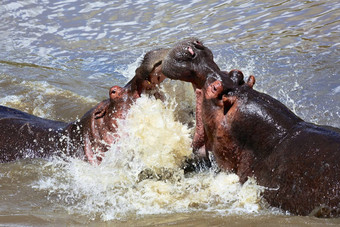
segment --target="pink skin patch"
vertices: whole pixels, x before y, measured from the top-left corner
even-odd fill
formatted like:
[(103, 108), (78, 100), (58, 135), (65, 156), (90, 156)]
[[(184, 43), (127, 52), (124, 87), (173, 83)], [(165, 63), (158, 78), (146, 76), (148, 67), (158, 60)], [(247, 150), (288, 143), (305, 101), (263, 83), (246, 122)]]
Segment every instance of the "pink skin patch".
[(190, 53), (193, 57), (195, 54), (192, 48), (190, 47), (187, 48), (187, 49)]
[(214, 82), (210, 84), (208, 88), (207, 87), (206, 95), (205, 95), (207, 99), (216, 98), (217, 98), (218, 95), (223, 91), (223, 87), (222, 82), (217, 80), (217, 81)]

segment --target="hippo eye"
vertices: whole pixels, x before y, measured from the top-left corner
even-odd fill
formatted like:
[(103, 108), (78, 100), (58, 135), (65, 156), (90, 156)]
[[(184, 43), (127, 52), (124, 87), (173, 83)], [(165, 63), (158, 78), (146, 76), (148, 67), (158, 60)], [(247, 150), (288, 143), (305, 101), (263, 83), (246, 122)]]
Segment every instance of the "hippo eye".
[(113, 94), (117, 93), (116, 92), (116, 89), (114, 89), (110, 92)]

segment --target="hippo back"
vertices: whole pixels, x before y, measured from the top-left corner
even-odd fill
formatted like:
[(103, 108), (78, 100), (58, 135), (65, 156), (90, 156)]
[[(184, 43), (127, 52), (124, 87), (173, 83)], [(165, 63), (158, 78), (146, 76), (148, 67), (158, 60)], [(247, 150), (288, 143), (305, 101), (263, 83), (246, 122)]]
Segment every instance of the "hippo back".
[(43, 127), (56, 128), (64, 128), (67, 124), (67, 123), (59, 121), (55, 121), (42, 118), (29, 114), (19, 110), (3, 106), (0, 106), (0, 121), (6, 120), (30, 121), (28, 122), (39, 124)]
[(32, 157), (49, 157), (56, 149), (55, 140), (60, 137), (60, 134), (68, 123), (45, 119), (14, 109), (8, 107), (0, 106), (0, 162), (8, 162), (19, 158)]

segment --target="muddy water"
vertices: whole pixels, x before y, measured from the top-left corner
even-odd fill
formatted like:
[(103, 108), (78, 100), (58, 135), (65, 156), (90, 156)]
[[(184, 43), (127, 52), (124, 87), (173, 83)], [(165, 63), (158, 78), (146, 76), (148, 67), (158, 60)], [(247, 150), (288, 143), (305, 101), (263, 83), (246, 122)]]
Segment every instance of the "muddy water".
[[(240, 68), (247, 75), (254, 74), (257, 80), (255, 88), (274, 96), (307, 121), (340, 127), (340, 64), (339, 60), (340, 44), (340, 3), (336, 1), (174, 1), (113, 1), (108, 3), (79, 1), (2, 1), (0, 8), (0, 104), (16, 108), (45, 118), (68, 121), (74, 120), (81, 116), (94, 105), (107, 97), (109, 88), (114, 85), (124, 85), (133, 75), (145, 51), (160, 47), (168, 47), (184, 37), (195, 36), (201, 38), (213, 52), (217, 63), (224, 69)], [(144, 96), (134, 104), (126, 120), (120, 122), (120, 134), (123, 139), (112, 147), (101, 166), (92, 166), (77, 160), (25, 160), (0, 165), (0, 225), (81, 225), (85, 224), (130, 226), (177, 225), (189, 226), (224, 225), (287, 225), (310, 226), (340, 225), (340, 219), (321, 219), (292, 216), (267, 206), (260, 195), (263, 188), (252, 179), (240, 186), (237, 176), (218, 172), (214, 169), (186, 177), (178, 166), (190, 150), (194, 103), (192, 89), (186, 84), (167, 81), (162, 88), (166, 96), (165, 103)], [(144, 180), (140, 173), (146, 169), (156, 174), (156, 178)]]

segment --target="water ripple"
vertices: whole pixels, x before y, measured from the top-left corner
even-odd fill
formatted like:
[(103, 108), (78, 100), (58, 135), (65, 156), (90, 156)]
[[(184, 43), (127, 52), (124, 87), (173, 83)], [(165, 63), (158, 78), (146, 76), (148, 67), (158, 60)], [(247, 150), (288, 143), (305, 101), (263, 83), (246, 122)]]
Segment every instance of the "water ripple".
[[(103, 84), (118, 78), (123, 83), (126, 78), (117, 72), (117, 67), (131, 64), (149, 49), (171, 45), (178, 40), (190, 36), (198, 36), (218, 55), (227, 60), (226, 64), (233, 68), (245, 66), (230, 63), (243, 61), (234, 58), (248, 59), (249, 63), (257, 59), (253, 70), (261, 76), (268, 76), (273, 82), (266, 82), (268, 91), (272, 91), (278, 95), (269, 85), (276, 87), (280, 83), (279, 79), (295, 71), (304, 77), (319, 78), (318, 72), (323, 71), (335, 78), (330, 87), (321, 80), (316, 80), (328, 93), (336, 88), (339, 77), (339, 60), (340, 20), (339, 16), (340, 2), (335, 0), (307, 1), (278, 0), (274, 1), (257, 1), (253, 0), (241, 1), (232, 0), (224, 1), (217, 0), (199, 1), (169, 0), (145, 1), (126, 1), (94, 2), (70, 0), (56, 1), (45, 0), (38, 3), (34, 0), (16, 1), (4, 0), (0, 7), (0, 41), (0, 61), (5, 62), (14, 62), (61, 69), (64, 71), (52, 76), (66, 82), (70, 76), (66, 74), (79, 75), (85, 78), (100, 74), (107, 77)], [(21, 77), (23, 73), (28, 78), (37, 78), (38, 71), (26, 72), (8, 64), (3, 64), (2, 71)], [(287, 79), (289, 83), (295, 83), (294, 79)], [(322, 59), (313, 61), (316, 57)]]

